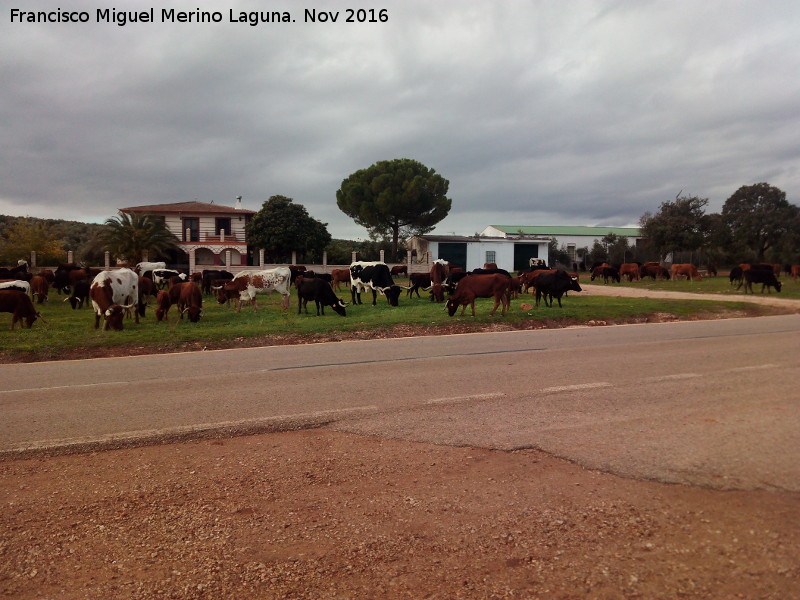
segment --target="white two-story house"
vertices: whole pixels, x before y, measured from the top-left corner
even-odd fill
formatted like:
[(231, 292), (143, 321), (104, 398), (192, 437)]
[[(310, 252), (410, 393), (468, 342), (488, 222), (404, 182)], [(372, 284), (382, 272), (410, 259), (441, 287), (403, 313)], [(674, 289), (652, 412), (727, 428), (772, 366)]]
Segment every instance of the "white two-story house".
[(148, 214), (163, 219), (169, 230), (178, 237), (180, 251), (170, 258), (170, 263), (175, 266), (180, 266), (192, 272), (217, 266), (236, 267), (248, 265), (248, 249), (245, 232), (245, 227), (255, 211), (242, 209), (240, 197), (233, 206), (193, 201), (167, 204), (159, 204), (129, 207), (120, 209), (124, 213)]

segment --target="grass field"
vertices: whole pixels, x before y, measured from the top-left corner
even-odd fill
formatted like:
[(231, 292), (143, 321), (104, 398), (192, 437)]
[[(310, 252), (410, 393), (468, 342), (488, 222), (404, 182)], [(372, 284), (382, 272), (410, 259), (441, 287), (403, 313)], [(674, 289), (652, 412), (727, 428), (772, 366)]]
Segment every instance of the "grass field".
[[(520, 308), (523, 303), (534, 304), (529, 294), (514, 300), (506, 316), (489, 316), (492, 300), (479, 300), (476, 304), (476, 318), (471, 317), (469, 308), (464, 316), (449, 317), (442, 304), (430, 303), (426, 297), (409, 299), (402, 295), (399, 307), (390, 307), (381, 295), (376, 306), (372, 307), (369, 293), (364, 295), (367, 303), (358, 306), (348, 305), (346, 317), (341, 317), (329, 309), (324, 316), (316, 317), (312, 303), (309, 315), (297, 315), (297, 300), (294, 290), (287, 313), (281, 312), (278, 295), (260, 296), (258, 313), (246, 306), (240, 313), (218, 304), (213, 297), (204, 297), (204, 315), (198, 324), (179, 319), (176, 307), (171, 308), (168, 322), (157, 323), (154, 318), (152, 301), (139, 325), (128, 319), (122, 332), (95, 330), (92, 308), (74, 310), (58, 296), (52, 295), (48, 303), (36, 305), (47, 322), (37, 321), (31, 329), (9, 330), (10, 314), (0, 313), (7, 318), (0, 321), (0, 358), (5, 361), (63, 359), (96, 356), (269, 344), (299, 343), (330, 339), (350, 339), (361, 335), (375, 337), (395, 332), (399, 335), (431, 334), (492, 328), (525, 329), (595, 321), (616, 322), (644, 321), (648, 316), (658, 315), (661, 320), (666, 314), (683, 319), (737, 311), (749, 314), (764, 314), (771, 311), (751, 304), (726, 301), (687, 301), (597, 297), (573, 293), (563, 301), (564, 308), (542, 306), (525, 311)], [(730, 286), (726, 277), (695, 282), (641, 282), (618, 284), (684, 291), (689, 290), (727, 294)], [(789, 282), (783, 290), (800, 297), (800, 284)], [(338, 295), (349, 303), (349, 292)]]

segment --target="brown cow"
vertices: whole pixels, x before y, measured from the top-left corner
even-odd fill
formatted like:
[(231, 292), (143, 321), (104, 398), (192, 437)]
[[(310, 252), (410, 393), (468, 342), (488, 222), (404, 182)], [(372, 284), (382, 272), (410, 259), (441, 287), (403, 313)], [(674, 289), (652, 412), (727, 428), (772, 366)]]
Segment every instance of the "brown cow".
[(431, 292), (430, 300), (439, 303), (444, 302), (444, 284), (450, 273), (450, 267), (448, 262), (441, 259), (436, 259), (432, 265), (429, 274), (431, 286)]
[(647, 262), (641, 267), (640, 272), (641, 278), (650, 277), (654, 280), (658, 279), (663, 280), (670, 280), (670, 272), (656, 262)]
[(695, 279), (698, 281), (702, 281), (702, 277), (695, 265), (686, 263), (688, 264), (673, 264), (671, 268), (671, 277), (673, 280), (677, 280), (677, 276), (686, 276), (689, 281)]
[(462, 306), (461, 316), (463, 316), (467, 305), (471, 306), (473, 318), (475, 315), (475, 299), (493, 297), (495, 301), (494, 306), (490, 314), (494, 315), (498, 306), (502, 305), (502, 315), (504, 316), (510, 305), (510, 292), (511, 278), (505, 275), (497, 273), (496, 274), (484, 275), (470, 274), (460, 280), (453, 295), (448, 300), (446, 306), (450, 317), (454, 316), (458, 306)]
[(340, 283), (346, 283), (349, 290), (351, 278), (349, 269), (334, 269), (331, 271), (332, 281), (332, 285), (334, 285), (336, 291), (340, 291)]
[(190, 322), (197, 323), (202, 315), (202, 293), (199, 286), (193, 282), (183, 282), (172, 285), (169, 289), (170, 304), (176, 304), (180, 314), (180, 319), (183, 319), (184, 313), (188, 313)]
[(36, 311), (30, 297), (24, 292), (16, 290), (0, 290), (0, 312), (7, 312), (12, 314), (11, 331), (15, 328), (16, 323), (24, 321), (24, 326), (31, 328), (34, 321), (38, 318), (42, 318), (40, 313)]
[(790, 275), (793, 280), (796, 280), (800, 274), (800, 265), (792, 265), (790, 268)]
[[(95, 314), (95, 330), (99, 327), (100, 318), (104, 319), (103, 329), (123, 330), (123, 319), (125, 311), (136, 307), (138, 303), (138, 276), (130, 269), (125, 268), (112, 272), (101, 271), (93, 280), (89, 291), (89, 295)], [(134, 311), (135, 322), (139, 324), (139, 310)]]
[(163, 320), (168, 321), (167, 317), (170, 306), (171, 308), (170, 295), (167, 290), (159, 290), (156, 299), (156, 309), (155, 311), (157, 323)]
[(391, 267), (390, 273), (392, 276), (397, 275), (404, 274), (408, 275), (407, 265), (398, 265)]
[(640, 281), (641, 279), (639, 268), (638, 264), (634, 263), (623, 263), (619, 268), (619, 273), (620, 277), (627, 277), (629, 282)]
[(48, 293), (49, 285), (44, 276), (37, 275), (32, 277), (30, 281), (31, 293), (34, 296), (38, 296), (37, 303), (40, 304), (48, 300)]

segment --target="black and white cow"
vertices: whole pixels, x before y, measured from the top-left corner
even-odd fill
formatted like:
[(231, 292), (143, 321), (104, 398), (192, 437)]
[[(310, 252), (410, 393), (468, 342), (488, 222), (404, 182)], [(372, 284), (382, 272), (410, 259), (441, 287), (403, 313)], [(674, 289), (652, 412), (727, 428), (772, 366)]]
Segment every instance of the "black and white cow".
[(180, 277), (181, 281), (187, 281), (187, 276), (185, 274), (173, 269), (154, 269), (152, 272), (152, 279), (158, 289), (164, 289), (168, 287), (170, 278), (173, 277)]
[(390, 306), (398, 306), (398, 300), (401, 293), (401, 288), (395, 285), (388, 266), (382, 262), (358, 262), (350, 264), (352, 304), (361, 304), (361, 292), (370, 289), (373, 296), (373, 306), (377, 304), (377, 293), (379, 292), (386, 296)]

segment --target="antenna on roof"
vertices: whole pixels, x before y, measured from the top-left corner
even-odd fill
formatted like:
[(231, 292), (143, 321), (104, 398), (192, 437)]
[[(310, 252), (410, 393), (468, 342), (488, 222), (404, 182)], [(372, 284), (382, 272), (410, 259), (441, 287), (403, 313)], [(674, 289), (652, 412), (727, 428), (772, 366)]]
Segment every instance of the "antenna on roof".
[(242, 207), (241, 200), (242, 202), (242, 196), (237, 196), (236, 198), (236, 202), (235, 209), (241, 209)]

